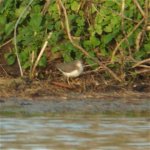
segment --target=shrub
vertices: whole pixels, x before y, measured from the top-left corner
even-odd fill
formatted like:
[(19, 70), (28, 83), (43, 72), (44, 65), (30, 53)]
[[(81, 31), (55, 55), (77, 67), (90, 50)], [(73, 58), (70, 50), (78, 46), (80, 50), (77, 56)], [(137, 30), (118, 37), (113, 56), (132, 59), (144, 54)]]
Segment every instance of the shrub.
[[(113, 71), (122, 80), (131, 73), (135, 72), (136, 69), (130, 69), (135, 66), (138, 61), (147, 60), (150, 55), (150, 35), (149, 28), (150, 24), (149, 19), (149, 0), (143, 0), (139, 1), (135, 0), (118, 1), (116, 0), (96, 0), (92, 1), (78, 0), (53, 0), (49, 1), (35, 0), (31, 0), (32, 2), (26, 10), (29, 3), (27, 0), (22, 1), (16, 0), (15, 2), (12, 0), (8, 1), (2, 1), (0, 7), (0, 28), (2, 29), (0, 32), (0, 44), (2, 44), (14, 37), (14, 27), (18, 18), (19, 18), (22, 12), (26, 9), (25, 13), (23, 14), (18, 23), (17, 28), (16, 44), (18, 51), (13, 46), (11, 52), (7, 53), (5, 57), (10, 65), (14, 63), (16, 59), (16, 53), (17, 51), (22, 68), (25, 70), (31, 69), (40, 52), (42, 46), (46, 39), (49, 32), (52, 32), (52, 36), (48, 41), (49, 50), (53, 53), (60, 52), (65, 62), (74, 59), (84, 59), (87, 63), (92, 64), (95, 58), (99, 60), (104, 65)], [(41, 67), (46, 67), (48, 58), (46, 54), (43, 54), (38, 64)], [(67, 20), (61, 5), (61, 1), (67, 13)], [(83, 52), (84, 50), (88, 55), (88, 56)], [(70, 33), (71, 39), (68, 37)], [(68, 24), (66, 23), (68, 18)]]

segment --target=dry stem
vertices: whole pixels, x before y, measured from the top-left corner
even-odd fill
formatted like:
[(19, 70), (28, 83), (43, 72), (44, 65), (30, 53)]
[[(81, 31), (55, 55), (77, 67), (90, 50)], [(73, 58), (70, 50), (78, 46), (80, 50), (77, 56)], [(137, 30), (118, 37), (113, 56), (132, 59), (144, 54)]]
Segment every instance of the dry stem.
[(6, 75), (9, 76), (7, 72), (3, 67), (1, 63), (0, 66)]
[(133, 0), (133, 1), (139, 10), (143, 17), (145, 17), (145, 13), (141, 7), (137, 0)]
[(12, 41), (12, 39), (10, 39), (4, 43), (1, 45), (0, 44), (0, 48), (1, 48), (6, 45)]
[(47, 12), (51, 1), (49, 0), (45, 0), (45, 2), (42, 12), (42, 13), (44, 16), (46, 12)]
[(145, 0), (145, 6), (144, 4), (145, 9), (144, 12), (137, 0), (133, 0), (135, 4), (139, 10), (143, 17), (144, 21), (143, 29), (140, 31), (136, 39), (136, 48), (137, 52), (140, 48), (140, 47), (142, 44), (144, 40), (144, 35), (146, 32), (148, 24), (148, 18), (149, 14), (148, 7), (148, 0)]
[(32, 69), (31, 73), (31, 77), (34, 77), (35, 70), (44, 52), (48, 43), (48, 41), (51, 37), (52, 36), (52, 32), (51, 31), (48, 35), (48, 36), (45, 42), (44, 43), (44, 44), (35, 62)]
[(143, 69), (135, 72), (138, 74), (147, 73), (150, 73), (150, 69)]
[(140, 66), (141, 64), (148, 63), (149, 62), (150, 64), (150, 58), (149, 58), (147, 59), (146, 59), (136, 63), (132, 68), (134, 68)]
[(20, 21), (23, 16), (31, 4), (34, 0), (30, 0), (30, 1), (26, 7), (20, 15), (15, 25), (14, 30), (14, 41), (15, 51), (17, 59), (18, 65), (19, 65), (20, 75), (23, 76), (23, 71), (20, 60), (18, 52), (17, 41), (16, 34), (17, 36), (17, 28)]
[(121, 23), (123, 35), (125, 36), (125, 40), (128, 46), (130, 57), (132, 57), (130, 45), (125, 31), (124, 26), (124, 19), (123, 15), (124, 17), (125, 5), (125, 0), (122, 0), (121, 14), (122, 23), (121, 21)]

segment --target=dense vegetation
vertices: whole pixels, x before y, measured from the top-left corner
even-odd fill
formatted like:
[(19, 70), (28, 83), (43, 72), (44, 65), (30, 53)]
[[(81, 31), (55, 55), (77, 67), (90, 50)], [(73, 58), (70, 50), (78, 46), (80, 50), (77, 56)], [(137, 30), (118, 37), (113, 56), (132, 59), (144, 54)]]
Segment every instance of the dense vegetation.
[[(86, 63), (91, 65), (94, 70), (96, 66), (105, 71), (105, 75), (120, 81), (125, 81), (129, 77), (134, 78), (139, 76), (137, 75), (142, 75), (147, 76), (150, 71), (150, 10), (150, 1), (148, 0), (85, 0), (22, 0), (2, 0), (0, 3), (0, 48), (2, 49), (5, 44), (9, 41), (12, 41), (13, 45), (11, 50), (7, 51), (4, 56), (8, 64), (12, 65), (17, 62), (20, 67), (20, 72), (22, 77), (27, 70), (30, 75), (34, 76), (37, 67), (46, 67), (47, 63), (61, 57), (66, 61), (70, 61), (74, 59), (83, 59)], [(98, 65), (94, 66), (93, 67), (93, 63)]]

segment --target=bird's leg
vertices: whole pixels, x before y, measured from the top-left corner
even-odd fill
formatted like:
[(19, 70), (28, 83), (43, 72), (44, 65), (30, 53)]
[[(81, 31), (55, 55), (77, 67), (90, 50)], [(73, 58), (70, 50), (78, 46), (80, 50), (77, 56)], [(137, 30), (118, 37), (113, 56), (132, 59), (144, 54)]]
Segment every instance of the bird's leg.
[(67, 77), (67, 82), (70, 87), (69, 77)]

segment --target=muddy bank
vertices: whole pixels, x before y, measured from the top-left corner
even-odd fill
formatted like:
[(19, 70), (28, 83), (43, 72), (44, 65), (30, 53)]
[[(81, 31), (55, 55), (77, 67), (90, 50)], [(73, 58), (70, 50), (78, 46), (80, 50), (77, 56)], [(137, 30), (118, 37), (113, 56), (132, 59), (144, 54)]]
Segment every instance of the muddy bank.
[(149, 84), (140, 86), (136, 86), (137, 90), (129, 88), (129, 89), (119, 85), (112, 85), (106, 86), (102, 85), (92, 86), (91, 85), (84, 87), (80, 84), (77, 84), (72, 87), (70, 87), (62, 82), (40, 81), (36, 81), (32, 82), (19, 79), (0, 79), (0, 115), (5, 114), (11, 115), (16, 114), (31, 114), (62, 113), (105, 113), (109, 112), (114, 113), (126, 113), (130, 112), (143, 113), (145, 112), (150, 113), (150, 91)]

